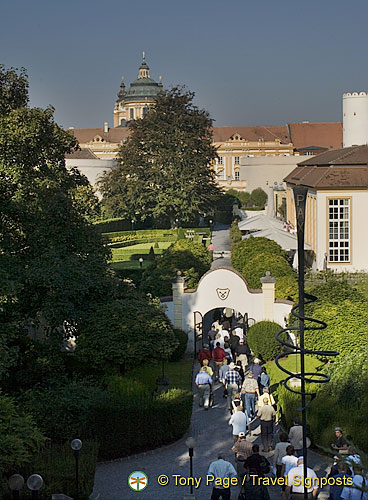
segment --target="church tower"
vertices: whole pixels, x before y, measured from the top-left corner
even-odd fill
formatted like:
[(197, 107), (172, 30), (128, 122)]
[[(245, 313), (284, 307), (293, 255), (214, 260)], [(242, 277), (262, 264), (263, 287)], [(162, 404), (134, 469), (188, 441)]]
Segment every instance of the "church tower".
[(127, 92), (126, 90), (123, 76), (120, 86), (113, 114), (114, 123), (114, 127), (126, 127), (128, 122), (135, 119), (142, 118), (149, 108), (155, 103), (155, 98), (162, 88), (161, 77), (159, 83), (150, 78), (149, 68), (145, 59), (145, 54), (143, 51), (142, 58), (142, 62), (139, 68), (138, 77), (136, 80), (132, 82)]

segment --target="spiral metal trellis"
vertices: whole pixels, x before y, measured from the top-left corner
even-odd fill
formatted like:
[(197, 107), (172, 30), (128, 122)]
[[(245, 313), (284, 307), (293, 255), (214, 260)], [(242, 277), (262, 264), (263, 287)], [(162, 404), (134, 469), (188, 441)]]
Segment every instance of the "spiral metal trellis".
[[(300, 410), (302, 414), (303, 442), (303, 475), (307, 478), (307, 446), (306, 423), (306, 409), (317, 393), (306, 391), (306, 383), (328, 383), (330, 378), (327, 374), (314, 372), (305, 372), (305, 354), (313, 354), (325, 357), (338, 355), (338, 351), (321, 351), (305, 349), (304, 342), (304, 334), (305, 330), (324, 330), (328, 325), (323, 321), (305, 316), (305, 305), (309, 304), (317, 300), (315, 296), (305, 293), (304, 286), (304, 239), (306, 203), (308, 188), (301, 186), (296, 186), (293, 188), (296, 214), (298, 250), (298, 280), (299, 300), (297, 305), (292, 308), (291, 313), (298, 321), (294, 327), (290, 326), (281, 330), (276, 334), (276, 338), (281, 344), (289, 349), (291, 355), (300, 356), (300, 373), (293, 373), (282, 366), (278, 360), (284, 356), (283, 352), (276, 357), (275, 361), (278, 368), (288, 375), (282, 384), (291, 392), (300, 394), (302, 402)], [(295, 345), (282, 339), (281, 334), (292, 331), (299, 332), (299, 345)], [(289, 383), (292, 378), (298, 378), (301, 382), (301, 389), (297, 391), (290, 387)], [(308, 496), (306, 484), (304, 482), (304, 499), (307, 500)], [(305, 326), (305, 321), (309, 322), (308, 326)], [(306, 400), (307, 396), (310, 398), (308, 402)]]

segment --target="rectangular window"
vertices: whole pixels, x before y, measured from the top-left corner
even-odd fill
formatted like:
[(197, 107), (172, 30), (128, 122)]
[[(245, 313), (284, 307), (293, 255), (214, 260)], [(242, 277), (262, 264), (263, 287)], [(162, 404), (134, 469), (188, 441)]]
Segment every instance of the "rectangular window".
[(350, 262), (350, 199), (328, 199), (328, 217), (329, 225), (328, 229), (329, 247), (329, 262)]
[(130, 109), (130, 120), (134, 120), (134, 109)]
[(235, 180), (238, 181), (240, 180), (240, 173), (239, 171), (235, 171)]
[(218, 163), (219, 165), (223, 165), (223, 158), (224, 157), (220, 156), (218, 158)]
[(240, 156), (239, 158), (239, 156), (235, 156), (235, 165), (239, 165)]

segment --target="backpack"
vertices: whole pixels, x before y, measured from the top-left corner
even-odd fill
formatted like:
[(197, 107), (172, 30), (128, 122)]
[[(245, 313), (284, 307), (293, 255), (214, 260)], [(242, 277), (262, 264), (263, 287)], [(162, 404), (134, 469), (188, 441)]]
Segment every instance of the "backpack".
[(270, 465), (268, 461), (265, 457), (261, 456), (262, 460), (260, 462), (259, 467), (262, 474), (266, 474), (270, 472)]

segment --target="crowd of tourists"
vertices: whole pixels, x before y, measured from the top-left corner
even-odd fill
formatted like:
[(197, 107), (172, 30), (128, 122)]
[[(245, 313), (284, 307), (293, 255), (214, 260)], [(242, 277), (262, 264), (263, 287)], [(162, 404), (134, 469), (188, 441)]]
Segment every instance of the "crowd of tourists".
[[(227, 403), (226, 407), (230, 417), (228, 423), (232, 426), (233, 444), (232, 450), (235, 455), (235, 467), (220, 454), (217, 460), (210, 464), (208, 474), (222, 480), (212, 490), (211, 500), (229, 500), (231, 496), (231, 478), (237, 478), (237, 484), (242, 484), (238, 500), (269, 500), (270, 496), (266, 484), (262, 479), (269, 473), (284, 480), (278, 483), (281, 487), (281, 500), (302, 500), (304, 493), (303, 483), (295, 484), (292, 478), (304, 475), (303, 452), (303, 429), (296, 417), (288, 433), (281, 431), (278, 435), (278, 442), (274, 445), (274, 426), (276, 422), (276, 404), (270, 389), (270, 377), (259, 359), (253, 357), (242, 328), (236, 325), (231, 330), (231, 318), (223, 316), (215, 320), (208, 334), (208, 344), (204, 344), (198, 355), (198, 360), (201, 366), (195, 380), (199, 395), (199, 406), (208, 411), (214, 403), (214, 387), (216, 383), (216, 397), (226, 398)], [(336, 479), (349, 475), (354, 476), (353, 487), (341, 486), (342, 481), (332, 481), (330, 488), (330, 500), (368, 500), (368, 493), (360, 491), (366, 480), (362, 474), (359, 456), (353, 454), (344, 437), (340, 428), (336, 428), (336, 442), (330, 446), (336, 452), (335, 461), (328, 477)], [(313, 469), (307, 467), (308, 486), (307, 491), (309, 500), (316, 498), (319, 490), (318, 479)], [(252, 429), (260, 426), (262, 447), (251, 441)], [(268, 457), (273, 450), (272, 461), (259, 452), (267, 453)], [(340, 460), (345, 453), (347, 460)]]

